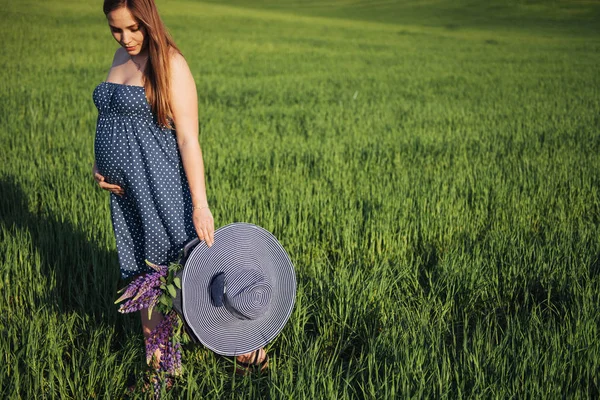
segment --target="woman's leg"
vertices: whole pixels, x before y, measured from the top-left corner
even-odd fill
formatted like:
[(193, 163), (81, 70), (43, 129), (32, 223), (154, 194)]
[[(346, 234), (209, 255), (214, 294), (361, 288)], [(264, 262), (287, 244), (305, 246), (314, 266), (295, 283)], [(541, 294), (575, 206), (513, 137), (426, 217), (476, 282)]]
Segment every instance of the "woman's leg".
[[(242, 362), (248, 364), (252, 363), (254, 360), (254, 352), (255, 354), (254, 350), (253, 352), (243, 354), (236, 357), (237, 361)], [(259, 351), (259, 355), (256, 361), (256, 364), (260, 364), (265, 358), (266, 356), (266, 352), (264, 348), (260, 348)]]

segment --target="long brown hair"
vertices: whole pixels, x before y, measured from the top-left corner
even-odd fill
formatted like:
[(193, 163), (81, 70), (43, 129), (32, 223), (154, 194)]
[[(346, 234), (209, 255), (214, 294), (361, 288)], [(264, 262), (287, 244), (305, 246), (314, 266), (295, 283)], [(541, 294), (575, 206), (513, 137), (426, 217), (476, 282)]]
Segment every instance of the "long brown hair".
[(148, 60), (143, 72), (146, 95), (158, 124), (173, 128), (171, 121), (173, 116), (170, 106), (170, 87), (169, 83), (170, 73), (169, 52), (173, 50), (181, 53), (168, 32), (158, 13), (154, 0), (104, 0), (103, 10), (105, 15), (119, 8), (126, 7), (137, 20), (145, 29), (146, 33), (145, 44), (148, 50)]

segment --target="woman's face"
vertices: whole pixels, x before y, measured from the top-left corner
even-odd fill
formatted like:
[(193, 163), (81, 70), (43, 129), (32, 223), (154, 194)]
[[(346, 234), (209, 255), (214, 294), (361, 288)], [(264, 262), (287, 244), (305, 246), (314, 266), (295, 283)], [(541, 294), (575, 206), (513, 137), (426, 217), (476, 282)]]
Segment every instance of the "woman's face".
[(107, 14), (107, 18), (110, 29), (114, 38), (128, 53), (131, 56), (137, 55), (144, 50), (146, 34), (145, 28), (141, 25), (131, 13), (127, 7), (120, 7)]

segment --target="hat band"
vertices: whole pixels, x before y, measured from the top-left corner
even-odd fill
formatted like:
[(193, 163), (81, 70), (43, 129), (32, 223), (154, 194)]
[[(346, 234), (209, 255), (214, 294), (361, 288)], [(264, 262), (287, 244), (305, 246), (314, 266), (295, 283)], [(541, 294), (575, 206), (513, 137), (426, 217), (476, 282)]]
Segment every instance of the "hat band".
[(209, 289), (210, 289), (210, 293), (212, 302), (215, 307), (219, 307), (223, 306), (224, 302), (224, 298), (226, 287), (225, 289), (224, 277), (224, 273), (222, 272), (213, 277), (211, 281)]

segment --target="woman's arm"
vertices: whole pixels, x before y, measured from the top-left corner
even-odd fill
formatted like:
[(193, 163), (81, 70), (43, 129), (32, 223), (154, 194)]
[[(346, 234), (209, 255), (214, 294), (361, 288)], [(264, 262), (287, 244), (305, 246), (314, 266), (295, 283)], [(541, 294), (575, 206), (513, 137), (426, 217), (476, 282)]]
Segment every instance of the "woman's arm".
[(193, 212), (193, 223), (200, 240), (204, 240), (210, 247), (214, 240), (214, 224), (213, 217), (209, 208), (206, 193), (203, 158), (198, 139), (198, 115), (197, 96), (195, 83), (186, 61), (181, 54), (171, 54), (171, 71), (170, 84), (171, 108), (176, 129), (177, 141), (186, 175), (189, 183), (192, 198)]

